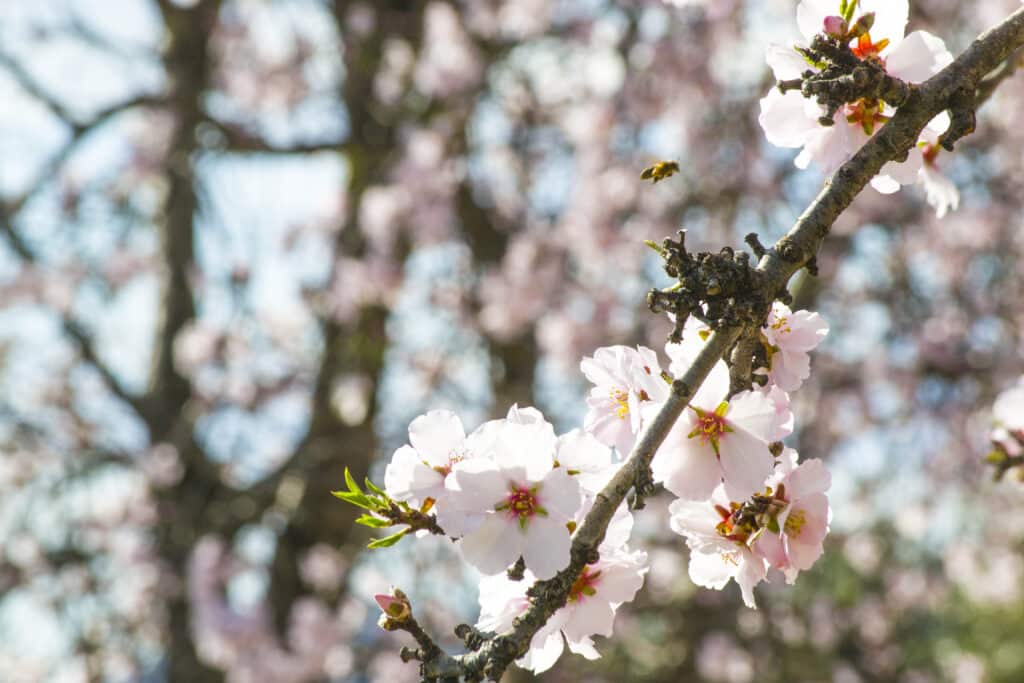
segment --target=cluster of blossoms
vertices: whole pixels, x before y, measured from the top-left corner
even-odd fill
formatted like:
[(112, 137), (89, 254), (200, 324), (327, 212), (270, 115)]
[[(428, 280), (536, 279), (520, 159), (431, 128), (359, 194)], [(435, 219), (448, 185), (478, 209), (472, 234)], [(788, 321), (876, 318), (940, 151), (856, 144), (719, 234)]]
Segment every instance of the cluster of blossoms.
[[(797, 9), (797, 24), (805, 42), (793, 46), (771, 45), (765, 57), (778, 82), (792, 82), (820, 72), (822, 65), (810, 57), (810, 46), (817, 36), (824, 36), (849, 46), (854, 58), (883, 68), (887, 74), (909, 84), (921, 83), (952, 62), (952, 56), (941, 38), (925, 31), (916, 31), (904, 36), (909, 10), (908, 0), (814, 0), (802, 0)], [(776, 146), (802, 149), (795, 162), (799, 168), (806, 168), (812, 160), (829, 176), (854, 154), (892, 116), (893, 106), (881, 99), (863, 97), (838, 108), (832, 115), (831, 125), (823, 125), (822, 118), (829, 116), (825, 107), (813, 99), (805, 98), (798, 88), (783, 90), (774, 87), (761, 101), (760, 123), (769, 141)], [(886, 194), (898, 191), (903, 184), (922, 183), (928, 200), (940, 217), (960, 203), (955, 185), (937, 169), (938, 138), (950, 125), (949, 115), (944, 112), (931, 121), (922, 132), (917, 146), (903, 162), (888, 162), (870, 183), (877, 191)]]
[[(531, 603), (530, 587), (537, 581), (551, 578), (569, 565), (572, 536), (601, 491), (628, 455), (642, 429), (669, 397), (672, 378), (681, 374), (700, 350), (709, 331), (692, 320), (685, 328), (682, 343), (666, 345), (669, 367), (663, 371), (657, 353), (648, 348), (608, 347), (583, 360), (580, 367), (593, 386), (583, 427), (560, 435), (537, 409), (513, 406), (505, 418), (485, 423), (468, 435), (458, 417), (450, 411), (432, 411), (415, 419), (409, 427), (409, 444), (397, 449), (385, 472), (385, 495), (435, 517), (443, 532), (454, 539), (463, 558), (481, 572), (479, 630), (504, 631)], [(827, 335), (827, 326), (816, 313), (796, 312), (777, 302), (760, 333), (768, 364), (757, 371), (765, 384), (730, 396), (728, 367), (719, 360), (652, 460), (653, 478), (680, 499), (672, 503), (670, 527), (685, 537), (691, 550), (690, 574), (695, 583), (718, 590), (735, 577), (749, 606), (754, 607), (751, 589), (775, 567), (791, 582), (799, 571), (809, 568), (821, 553), (829, 522), (828, 473), (818, 460), (798, 464), (796, 453), (778, 442), (794, 429), (788, 391), (798, 388), (809, 373), (809, 352)], [(533, 637), (529, 651), (516, 662), (535, 673), (551, 668), (566, 646), (589, 659), (599, 657), (591, 637), (611, 635), (616, 610), (640, 590), (647, 568), (646, 552), (629, 548), (632, 514), (624, 503), (616, 512), (596, 556), (573, 583), (567, 601)]]

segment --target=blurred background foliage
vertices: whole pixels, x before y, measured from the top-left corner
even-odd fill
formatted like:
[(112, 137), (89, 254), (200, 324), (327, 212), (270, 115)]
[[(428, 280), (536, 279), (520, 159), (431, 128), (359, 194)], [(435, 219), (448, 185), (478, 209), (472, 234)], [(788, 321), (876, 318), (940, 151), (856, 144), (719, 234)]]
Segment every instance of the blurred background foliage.
[[(766, 243), (783, 234), (823, 183), (819, 173), (794, 169), (792, 151), (770, 147), (757, 124), (758, 102), (771, 85), (763, 50), (795, 38), (795, 0), (656, 1), (554, 0), (5, 0), (0, 9), (0, 667), (4, 681), (414, 681), (416, 668), (397, 659), (401, 638), (379, 632), (370, 595), (400, 585), (437, 635), (476, 617), (475, 578), (444, 540), (428, 539), (363, 553), (369, 535), (328, 492), (341, 486), (343, 469), (378, 478), (412, 417), (430, 408), (452, 408), (471, 426), (519, 405), (537, 405), (563, 430), (581, 421), (585, 385), (577, 362), (600, 345), (645, 343), (659, 349), (669, 324), (644, 310), (643, 293), (664, 280), (643, 242), (687, 227), (692, 247), (715, 250), (756, 230)], [(980, 113), (978, 131), (938, 162), (962, 192), (961, 208), (939, 221), (916, 187), (885, 198), (868, 189), (841, 219), (819, 257), (820, 277), (793, 282), (798, 306), (820, 310), (833, 328), (795, 402), (798, 428), (789, 444), (832, 465), (834, 522), (825, 557), (792, 588), (777, 580), (760, 590), (758, 612), (742, 608), (737, 590), (697, 591), (686, 577), (686, 550), (667, 528), (664, 501), (653, 501), (636, 526), (653, 564), (644, 592), (622, 612), (596, 663), (566, 655), (544, 681), (1013, 682), (1024, 680), (1022, 560), (1024, 493), (1014, 480), (994, 484), (981, 462), (992, 397), (1021, 375), (1024, 131), (1019, 122), (1024, 86), (1020, 75), (1005, 82)], [(942, 35), (954, 54), (1020, 3), (918, 0), (909, 25)], [(682, 173), (655, 186), (640, 183), (639, 171), (657, 159), (679, 160)]]

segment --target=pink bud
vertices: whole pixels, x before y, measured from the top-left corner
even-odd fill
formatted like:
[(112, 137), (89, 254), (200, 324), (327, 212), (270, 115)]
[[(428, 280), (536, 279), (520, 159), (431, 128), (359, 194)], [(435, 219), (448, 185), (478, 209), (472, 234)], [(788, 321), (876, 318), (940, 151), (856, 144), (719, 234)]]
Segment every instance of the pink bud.
[(829, 35), (839, 37), (845, 35), (848, 29), (848, 24), (841, 16), (827, 16), (824, 20), (824, 32)]
[(403, 593), (401, 596), (384, 594), (375, 594), (374, 598), (384, 614), (393, 619), (403, 620), (411, 613), (408, 602)]

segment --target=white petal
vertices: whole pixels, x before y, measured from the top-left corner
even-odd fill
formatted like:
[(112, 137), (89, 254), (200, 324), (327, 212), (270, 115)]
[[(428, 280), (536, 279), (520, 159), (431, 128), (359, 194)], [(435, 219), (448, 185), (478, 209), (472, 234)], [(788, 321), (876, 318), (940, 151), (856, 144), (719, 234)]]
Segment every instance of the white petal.
[(731, 501), (744, 501), (753, 494), (764, 490), (765, 482), (772, 473), (774, 461), (766, 443), (747, 433), (742, 428), (736, 428), (733, 432), (723, 435), (720, 441), (719, 451), (726, 493)]
[(674, 532), (696, 541), (705, 542), (709, 540), (715, 540), (719, 538), (716, 528), (721, 519), (710, 501), (706, 500), (695, 501), (677, 500), (671, 503), (669, 507), (670, 517), (670, 527)]
[(953, 58), (942, 39), (925, 31), (914, 31), (888, 52), (885, 58), (886, 71), (891, 75), (911, 83), (923, 82), (952, 62)]
[(834, 0), (802, 0), (797, 8), (797, 21), (800, 32), (808, 43), (818, 34), (823, 31), (824, 20), (827, 16), (838, 15), (838, 3)]
[(396, 450), (385, 470), (385, 489), (390, 496), (398, 500), (408, 500), (411, 494), (411, 488), (414, 466), (422, 464), (420, 457), (411, 446), (405, 445)]
[(459, 508), (469, 511), (482, 511), (492, 510), (509, 495), (509, 481), (525, 481), (525, 473), (522, 469), (502, 470), (493, 461), (482, 459), (473, 459), (457, 463), (446, 483), (450, 493), (450, 498)]
[(710, 552), (698, 551), (691, 551), (689, 563), (689, 576), (696, 585), (711, 589), (720, 590), (727, 584), (737, 570), (737, 566), (715, 549), (710, 549)]
[[(894, 46), (903, 39), (909, 14), (909, 0), (860, 0), (859, 10), (855, 16), (862, 16), (870, 12), (876, 13), (874, 23), (870, 31), (872, 39), (876, 42), (882, 39), (889, 39)], [(832, 4), (838, 6), (838, 2)]]
[(802, 73), (810, 68), (809, 64), (793, 47), (771, 44), (767, 49), (765, 57), (767, 63), (772, 70), (776, 80), (790, 80), (800, 78)]
[(646, 553), (638, 551), (629, 556), (620, 564), (600, 564), (602, 573), (598, 580), (595, 597), (613, 604), (619, 604), (632, 601), (643, 584), (646, 567)]
[(410, 443), (427, 462), (435, 466), (444, 466), (448, 464), (451, 455), (458, 453), (464, 448), (465, 432), (461, 421), (454, 412), (443, 410), (434, 410), (420, 416), (413, 420), (409, 427)]
[[(735, 424), (749, 433), (765, 441), (770, 441), (779, 430), (780, 422), (776, 404), (770, 397), (759, 391), (745, 391), (733, 396), (730, 400), (726, 418), (730, 424)], [(727, 434), (722, 438), (728, 438)]]
[(795, 90), (783, 94), (775, 87), (760, 101), (760, 114), (758, 120), (769, 142), (779, 147), (802, 147), (821, 125), (816, 121), (821, 109), (812, 103), (809, 114), (808, 100)]
[(901, 184), (893, 178), (887, 175), (879, 175), (873, 177), (870, 182), (871, 187), (881, 194), (886, 195), (898, 192), (901, 188)]
[(755, 557), (748, 550), (745, 554), (745, 560), (740, 562), (740, 569), (735, 578), (740, 587), (744, 602), (749, 608), (756, 609), (756, 605), (753, 592), (754, 586), (766, 578), (766, 568), (763, 560)]
[(540, 505), (547, 510), (552, 519), (563, 524), (573, 518), (581, 504), (581, 496), (578, 482), (576, 478), (568, 474), (565, 467), (560, 467), (550, 471), (546, 477), (540, 482), (537, 495)]
[(571, 652), (584, 656), (587, 660), (595, 660), (600, 658), (600, 655), (596, 649), (590, 637), (586, 637), (577, 642), (568, 641), (568, 645)]
[(564, 648), (562, 632), (557, 628), (551, 628), (550, 622), (531, 639), (529, 652), (524, 657), (517, 660), (517, 664), (521, 667), (539, 674), (551, 668), (562, 654)]
[(570, 642), (582, 640), (588, 636), (596, 634), (610, 637), (613, 631), (614, 611), (609, 603), (597, 596), (582, 596), (571, 612), (571, 616), (561, 628)]
[(525, 535), (525, 545), (522, 552), (526, 567), (542, 580), (550, 578), (570, 564), (570, 536), (564, 522), (560, 522), (550, 517), (537, 515), (529, 519)]
[(463, 557), (467, 562), (477, 568), (481, 573), (491, 575), (503, 571), (516, 561), (523, 552), (525, 536), (518, 527), (517, 521), (502, 513), (488, 514), (477, 529), (461, 538), (458, 544)]
[(690, 401), (691, 405), (707, 410), (715, 410), (728, 394), (729, 388), (729, 374), (727, 365), (722, 361), (717, 361), (700, 387)]
[(722, 470), (710, 443), (702, 443), (699, 436), (691, 439), (686, 436), (695, 423), (689, 416), (693, 414), (691, 409), (687, 409), (687, 413), (679, 419), (657, 452), (652, 462), (652, 471), (655, 482), (663, 482), (668, 490), (681, 498), (689, 500), (701, 500), (709, 497), (722, 478)]
[(525, 469), (527, 478), (531, 481), (539, 481), (552, 469), (554, 460), (556, 441), (555, 435), (542, 424), (521, 424), (506, 422), (502, 428), (500, 438), (494, 448), (495, 459), (503, 468), (518, 467)]

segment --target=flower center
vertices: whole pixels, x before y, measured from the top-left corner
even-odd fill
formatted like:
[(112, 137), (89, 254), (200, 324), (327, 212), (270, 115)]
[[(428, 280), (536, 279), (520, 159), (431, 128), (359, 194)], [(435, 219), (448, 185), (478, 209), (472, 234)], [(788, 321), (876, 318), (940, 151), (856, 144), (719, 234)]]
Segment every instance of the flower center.
[(800, 535), (802, 529), (806, 523), (806, 515), (804, 510), (797, 509), (791, 511), (784, 524), (784, 530), (786, 534), (791, 537), (796, 537)]
[(585, 597), (590, 597), (596, 594), (596, 589), (595, 587), (602, 572), (599, 570), (592, 573), (589, 564), (583, 570), (579, 576), (571, 586), (568, 601), (571, 602), (581, 601)]
[(858, 37), (855, 45), (850, 48), (853, 54), (861, 59), (876, 57), (889, 45), (890, 39), (883, 39), (877, 42), (873, 42), (869, 34), (865, 32)]
[(615, 412), (620, 419), (624, 419), (629, 415), (628, 396), (628, 392), (617, 389), (611, 389), (611, 398), (619, 405)]
[(530, 518), (536, 515), (547, 516), (547, 512), (541, 505), (537, 496), (538, 486), (528, 488), (521, 486), (513, 485), (507, 498), (495, 507), (495, 511), (507, 511), (511, 518), (517, 518), (521, 528), (525, 529)]
[(789, 322), (788, 317), (783, 316), (777, 317), (770, 327), (777, 332), (788, 334), (792, 332)]
[(697, 421), (692, 431), (688, 434), (688, 438), (700, 437), (702, 443), (710, 443), (717, 456), (720, 438), (726, 433), (733, 431), (725, 419), (725, 415), (728, 409), (728, 402), (722, 401), (713, 412), (690, 406), (697, 416)]
[(465, 452), (453, 451), (449, 454), (447, 463), (443, 465), (435, 466), (431, 469), (445, 477), (450, 474), (452, 469), (455, 464), (465, 459), (466, 455)]
[(882, 125), (892, 117), (883, 114), (885, 103), (881, 100), (869, 100), (864, 97), (859, 100), (845, 105), (846, 119), (851, 124), (860, 126), (866, 135), (872, 135), (876, 125)]

